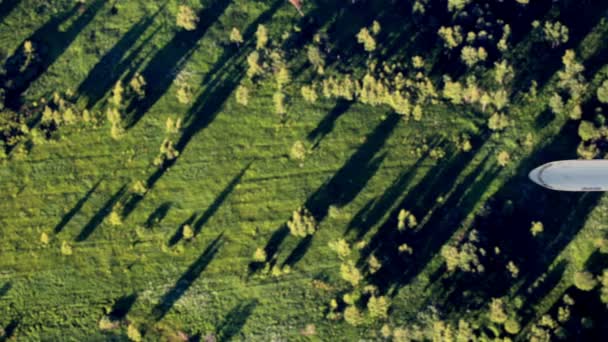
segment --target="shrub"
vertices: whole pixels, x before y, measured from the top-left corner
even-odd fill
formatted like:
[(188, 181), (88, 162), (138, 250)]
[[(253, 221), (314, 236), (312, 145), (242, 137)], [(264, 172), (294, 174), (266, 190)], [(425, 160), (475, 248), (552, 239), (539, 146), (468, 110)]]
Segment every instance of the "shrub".
[(578, 134), (580, 138), (584, 141), (588, 141), (599, 137), (599, 133), (596, 129), (593, 123), (589, 121), (584, 120), (580, 122), (578, 130)]
[(318, 100), (318, 96), (313, 86), (306, 86), (306, 85), (301, 87), (301, 93), (305, 101), (309, 102), (310, 103), (314, 103)]
[(248, 88), (243, 85), (239, 85), (236, 90), (235, 95), (237, 103), (242, 104), (240, 105), (246, 106), (248, 105), (249, 97), (249, 92)]
[(605, 80), (597, 90), (597, 96), (598, 100), (602, 103), (608, 103), (608, 80)]
[(337, 253), (339, 258), (344, 259), (348, 257), (351, 253), (351, 249), (349, 244), (348, 243), (345, 239), (340, 239), (338, 240), (329, 242), (328, 245), (331, 250)]
[(290, 150), (290, 157), (291, 159), (301, 161), (305, 159), (307, 153), (307, 149), (305, 145), (302, 141), (296, 141), (292, 146)]
[(267, 46), (268, 40), (268, 30), (263, 24), (258, 25), (255, 35), (256, 37), (256, 49), (261, 49)]
[(506, 332), (510, 334), (515, 335), (519, 333), (521, 329), (520, 323), (516, 320), (511, 318), (505, 321), (504, 326)]
[(503, 300), (498, 298), (493, 298), (490, 304), (490, 308), (489, 317), (492, 322), (502, 324), (503, 322), (504, 324), (507, 319), (507, 315), (505, 311), (505, 308)]
[(137, 327), (133, 324), (129, 324), (128, 328), (127, 329), (127, 336), (129, 339), (130, 340), (134, 342), (138, 342), (142, 341), (142, 336), (140, 332)]
[(182, 234), (183, 238), (188, 240), (193, 238), (194, 236), (194, 231), (191, 225), (187, 224), (184, 224), (182, 228)]
[(240, 31), (235, 27), (233, 27), (231, 31), (230, 36), (229, 38), (231, 42), (236, 44), (239, 45), (243, 43), (244, 41)]
[(66, 255), (71, 255), (73, 254), (73, 250), (71, 246), (67, 241), (63, 241), (61, 247), (61, 254)]
[(304, 207), (302, 207), (297, 210), (293, 212), (292, 218), (286, 223), (292, 235), (299, 237), (305, 237), (314, 234), (317, 228), (317, 223), (315, 219), (309, 211)]
[(365, 51), (370, 52), (374, 51), (376, 48), (376, 42), (373, 36), (372, 36), (367, 28), (362, 28), (359, 32), (356, 37), (358, 42), (362, 44), (363, 44), (364, 48)]
[(510, 155), (507, 151), (502, 151), (498, 153), (497, 158), (498, 164), (503, 167), (507, 166), (511, 160)]
[(544, 226), (542, 222), (537, 221), (533, 221), (531, 225), (530, 231), (533, 236), (536, 236), (544, 231)]
[(40, 236), (40, 242), (44, 245), (48, 245), (50, 240), (48, 234), (46, 232), (42, 232)]
[(188, 6), (184, 5), (180, 5), (178, 13), (176, 18), (176, 22), (177, 26), (186, 30), (189, 31), (195, 30), (198, 23), (199, 19), (195, 12)]

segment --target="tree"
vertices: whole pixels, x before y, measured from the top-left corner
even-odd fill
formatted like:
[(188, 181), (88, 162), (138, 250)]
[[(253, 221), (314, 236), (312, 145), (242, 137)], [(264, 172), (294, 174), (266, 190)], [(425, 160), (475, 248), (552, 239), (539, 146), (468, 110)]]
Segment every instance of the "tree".
[(347, 258), (351, 253), (351, 249), (349, 244), (348, 243), (345, 239), (337, 239), (339, 240), (331, 241), (327, 244), (331, 250), (337, 253), (339, 258), (343, 260)]
[(286, 113), (285, 101), (286, 97), (282, 92), (278, 91), (273, 94), (273, 100), (275, 111), (276, 114), (283, 115)]
[(376, 256), (372, 254), (369, 258), (368, 261), (369, 272), (372, 274), (376, 273), (382, 266), (381, 262), (380, 261)]
[(510, 334), (515, 335), (519, 333), (521, 329), (521, 325), (520, 324), (517, 320), (510, 318), (505, 321), (504, 326), (506, 332)]
[(454, 81), (447, 75), (443, 77), (444, 82), (443, 97), (449, 100), (454, 104), (461, 104), (462, 102), (463, 89), (461, 83)]
[(71, 255), (73, 254), (73, 250), (71, 245), (66, 241), (62, 241), (61, 248), (60, 250), (62, 255)]
[(233, 27), (231, 31), (230, 36), (229, 38), (231, 42), (236, 44), (238, 46), (244, 42), (244, 40), (242, 36), (240, 31), (235, 27)]
[(508, 117), (504, 114), (496, 112), (488, 120), (488, 128), (493, 131), (499, 131), (503, 130), (509, 126), (509, 121)]
[(182, 227), (182, 237), (187, 240), (189, 240), (193, 238), (194, 236), (194, 231), (191, 225), (189, 224), (184, 224)]
[(603, 303), (608, 304), (608, 269), (605, 269), (602, 274), (601, 279), (601, 291), (600, 298)]
[(597, 90), (597, 97), (600, 102), (605, 104), (608, 103), (608, 80), (604, 80), (601, 85)]
[(123, 97), (124, 89), (122, 85), (122, 82), (119, 80), (115, 85), (112, 91), (112, 102), (116, 107), (120, 107), (122, 103)]
[(305, 144), (301, 141), (297, 140), (292, 146), (290, 150), (290, 158), (294, 160), (303, 161), (305, 158), (308, 151)]
[(300, 207), (299, 209), (293, 212), (292, 217), (287, 223), (287, 225), (292, 235), (299, 237), (305, 237), (311, 235), (315, 233), (317, 229), (317, 223), (313, 215), (304, 207)]
[(444, 46), (450, 50), (455, 48), (459, 46), (463, 41), (463, 37), (460, 26), (448, 27), (442, 27), (438, 30), (438, 34), (444, 42)]
[(530, 231), (533, 236), (537, 236), (539, 234), (543, 232), (544, 228), (543, 223), (539, 221), (533, 221), (531, 224), (531, 226)]
[(503, 150), (498, 153), (497, 158), (498, 164), (503, 167), (507, 166), (511, 160), (509, 152)]
[(343, 263), (342, 263), (340, 267), (340, 273), (342, 278), (353, 286), (357, 286), (362, 279), (362, 276), (360, 272), (357, 268), (353, 263), (352, 261), (348, 261)]
[(465, 46), (461, 51), (461, 60), (469, 67), (471, 67), (478, 63), (487, 59), (487, 54), (486, 50), (482, 47), (475, 48), (470, 46)]
[(325, 60), (325, 56), (321, 51), (316, 45), (309, 45), (307, 49), (307, 57), (310, 63), (314, 66), (317, 73), (322, 74), (324, 73)]
[(489, 317), (492, 322), (500, 324), (505, 323), (508, 317), (505, 311), (505, 305), (503, 300), (498, 298), (493, 298), (490, 304), (490, 308)]
[(410, 212), (404, 209), (401, 209), (398, 215), (398, 230), (402, 231), (406, 228), (410, 228), (412, 229), (416, 227), (417, 225), (417, 220), (415, 216)]
[(546, 21), (543, 30), (543, 35), (545, 40), (551, 43), (552, 48), (556, 47), (567, 42), (569, 38), (569, 31), (567, 27), (558, 21), (552, 22)]
[(267, 254), (266, 252), (263, 248), (257, 247), (253, 255), (253, 260), (256, 262), (265, 262), (267, 258)]
[(197, 14), (188, 6), (184, 5), (180, 5), (176, 19), (177, 26), (186, 30), (189, 31), (195, 30), (199, 21)]
[(134, 324), (129, 324), (127, 330), (127, 336), (129, 339), (130, 340), (134, 342), (138, 342), (142, 341), (142, 337), (141, 333), (138, 329)]
[(132, 90), (140, 99), (144, 97), (145, 95), (145, 90), (146, 82), (144, 78), (140, 73), (136, 73), (134, 77), (130, 80), (129, 85)]
[(376, 41), (367, 28), (362, 28), (359, 32), (356, 37), (358, 42), (362, 44), (363, 44), (364, 48), (365, 51), (369, 52), (373, 52), (376, 48)]
[(364, 321), (364, 319), (362, 315), (355, 305), (350, 305), (348, 306), (347, 306), (344, 312), (344, 318), (346, 322), (354, 326), (361, 325)]
[(248, 106), (249, 96), (249, 92), (248, 88), (243, 85), (239, 85), (236, 90), (235, 94), (236, 100), (236, 102), (244, 106)]
[(275, 78), (277, 85), (278, 89), (282, 89), (285, 84), (289, 83), (291, 77), (289, 71), (287, 67), (283, 65), (279, 68), (275, 74)]
[(256, 49), (261, 49), (265, 48), (268, 43), (269, 38), (268, 37), (268, 31), (266, 27), (262, 24), (259, 24), (258, 26), (255, 34), (256, 38)]
[(556, 93), (553, 94), (549, 100), (549, 106), (551, 109), (553, 113), (558, 114), (558, 115), (563, 113), (564, 111), (564, 102), (560, 94), (556, 92)]
[(593, 140), (599, 138), (600, 135), (598, 131), (592, 122), (584, 120), (582, 120), (579, 125), (578, 132), (579, 137), (584, 141), (588, 141)]
[(371, 318), (376, 319), (384, 319), (388, 318), (389, 302), (385, 296), (381, 296), (377, 297), (375, 296), (371, 296), (368, 301), (367, 306), (368, 311)]
[(448, 0), (448, 9), (450, 12), (459, 11), (463, 9), (471, 0)]
[(310, 103), (314, 103), (317, 101), (318, 97), (314, 87), (312, 86), (313, 85), (309, 86), (306, 85), (301, 87), (301, 93), (304, 100)]
[(598, 283), (598, 282), (595, 278), (590, 272), (584, 271), (579, 271), (581, 272), (576, 272), (574, 275), (574, 285), (579, 289), (583, 291), (590, 291), (594, 289)]
[(253, 51), (248, 55), (247, 60), (248, 65), (247, 74), (248, 77), (251, 78), (255, 77), (255, 76), (263, 74), (263, 69), (261, 65), (259, 64), (260, 62), (260, 55), (258, 51)]

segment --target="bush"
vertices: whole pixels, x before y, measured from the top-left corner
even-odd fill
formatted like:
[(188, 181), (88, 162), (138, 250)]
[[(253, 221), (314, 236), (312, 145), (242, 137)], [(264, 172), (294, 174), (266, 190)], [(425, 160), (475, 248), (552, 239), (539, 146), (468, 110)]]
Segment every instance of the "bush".
[(142, 336), (140, 332), (135, 325), (131, 324), (130, 323), (127, 329), (127, 335), (129, 339), (130, 340), (134, 342), (138, 342), (142, 341)]
[(267, 258), (267, 254), (266, 252), (263, 248), (257, 247), (253, 255), (253, 260), (256, 262), (265, 262)]
[(304, 160), (307, 152), (307, 149), (304, 143), (300, 141), (296, 141), (292, 146), (290, 152), (290, 157), (291, 159), (300, 161)]
[(599, 137), (599, 133), (596, 129), (593, 123), (589, 121), (584, 120), (580, 122), (578, 130), (578, 134), (580, 138), (584, 141), (588, 141), (593, 139), (597, 139)]
[(504, 303), (502, 299), (494, 298), (493, 298), (490, 304), (490, 310), (489, 317), (492, 322), (501, 324), (506, 322), (507, 320), (507, 315), (505, 311)]
[(361, 325), (364, 321), (363, 317), (358, 309), (354, 305), (350, 305), (345, 309), (344, 314), (344, 318), (346, 322), (354, 326)]
[(514, 319), (507, 319), (507, 320), (504, 324), (505, 331), (510, 334), (515, 335), (519, 333), (521, 329), (519, 322)]
[(347, 262), (340, 265), (340, 273), (342, 278), (354, 286), (358, 285), (361, 280), (362, 280), (362, 276), (360, 272), (352, 262)]
[(608, 103), (608, 80), (605, 80), (597, 90), (597, 96), (598, 100), (602, 103)]

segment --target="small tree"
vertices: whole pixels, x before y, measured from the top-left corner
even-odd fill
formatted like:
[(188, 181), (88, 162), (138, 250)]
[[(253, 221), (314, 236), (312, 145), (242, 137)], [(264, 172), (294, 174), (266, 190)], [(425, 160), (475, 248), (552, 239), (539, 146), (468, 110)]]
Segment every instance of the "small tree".
[(40, 242), (44, 245), (48, 245), (50, 240), (48, 234), (46, 232), (42, 232), (40, 236)]
[(325, 60), (325, 56), (321, 51), (316, 45), (309, 45), (307, 51), (307, 56), (310, 63), (314, 66), (317, 73), (322, 74), (324, 73)]
[(142, 341), (142, 337), (141, 333), (138, 329), (134, 324), (129, 324), (127, 330), (127, 336), (129, 339), (130, 340), (134, 342), (138, 342)]
[(258, 25), (255, 35), (256, 37), (256, 49), (261, 49), (265, 48), (268, 42), (268, 30), (263, 24)]
[(257, 247), (253, 255), (253, 260), (256, 262), (265, 262), (267, 258), (267, 254), (265, 250), (262, 248)]
[(331, 250), (337, 253), (339, 258), (343, 260), (347, 258), (351, 253), (351, 249), (349, 244), (348, 243), (345, 239), (340, 239), (338, 240), (329, 242), (328, 245)]
[(145, 90), (146, 82), (144, 78), (141, 74), (137, 73), (131, 80), (129, 83), (130, 87), (133, 91), (139, 98), (143, 98), (145, 95)]
[(300, 207), (298, 210), (294, 211), (291, 219), (286, 223), (292, 235), (299, 237), (305, 237), (311, 235), (315, 233), (317, 229), (317, 224), (315, 219), (313, 215), (304, 207)]
[(539, 221), (533, 221), (531, 225), (530, 231), (533, 236), (537, 236), (539, 234), (543, 232), (544, 228), (543, 223)]
[(177, 26), (186, 30), (189, 31), (195, 30), (197, 25), (199, 21), (197, 14), (188, 6), (184, 5), (180, 5), (178, 13), (176, 18), (176, 22)]
[(355, 286), (359, 284), (359, 283), (362, 279), (363, 278), (360, 272), (354, 264), (350, 261), (344, 263), (342, 263), (340, 267), (340, 272), (342, 279), (343, 279), (348, 282), (353, 286)]
[(388, 318), (389, 302), (385, 296), (381, 296), (377, 297), (375, 296), (371, 296), (367, 304), (367, 307), (370, 317), (374, 319), (384, 319)]
[(305, 159), (307, 153), (307, 149), (305, 144), (301, 141), (297, 140), (292, 146), (290, 150), (290, 158), (294, 160), (301, 161)]
[(346, 322), (354, 326), (361, 325), (364, 321), (364, 320), (363, 316), (357, 308), (357, 307), (353, 305), (348, 305), (350, 306), (347, 306), (344, 312), (344, 318)]
[(545, 22), (543, 29), (543, 35), (545, 40), (551, 43), (552, 48), (556, 47), (567, 42), (569, 38), (569, 31), (567, 27), (558, 21), (554, 22)]
[(584, 141), (589, 141), (595, 139), (596, 139), (600, 136), (598, 131), (595, 127), (593, 123), (589, 121), (584, 120), (580, 122), (578, 130), (578, 134), (580, 138)]
[(112, 91), (112, 102), (116, 107), (120, 107), (122, 105), (124, 89), (121, 81), (118, 81), (115, 85)]
[(184, 239), (189, 240), (193, 238), (194, 236), (194, 231), (191, 225), (187, 224), (184, 224), (182, 227), (182, 235)]
[(249, 89), (243, 85), (239, 85), (236, 90), (235, 95), (237, 103), (238, 103), (244, 106), (247, 106), (249, 101)]
[(597, 90), (597, 97), (600, 102), (605, 104), (608, 103), (608, 80), (605, 80)]
[(317, 101), (318, 97), (317, 92), (316, 92), (314, 87), (305, 85), (301, 87), (301, 93), (305, 101), (309, 102), (310, 103), (314, 103)]
[(363, 44), (364, 48), (365, 51), (369, 52), (373, 52), (376, 48), (376, 41), (367, 28), (362, 28), (357, 35), (357, 41), (362, 44)]
[(247, 71), (247, 76), (250, 78), (263, 74), (263, 69), (261, 65), (260, 64), (260, 55), (258, 51), (252, 51), (247, 57), (248, 68)]
[(510, 318), (505, 321), (504, 326), (506, 332), (510, 334), (515, 335), (519, 333), (521, 329), (520, 323), (517, 320)]
[(502, 299), (497, 298), (493, 298), (490, 304), (490, 308), (489, 317), (492, 322), (501, 324), (506, 322), (504, 321), (506, 321), (508, 317), (505, 311), (505, 307), (504, 302)]
[(282, 92), (278, 91), (273, 94), (273, 101), (275, 110), (275, 114), (282, 115), (286, 114), (286, 110), (285, 101), (286, 97)]
[(230, 36), (229, 38), (232, 43), (234, 43), (238, 46), (244, 42), (244, 40), (242, 36), (240, 31), (235, 27), (233, 27), (231, 31)]
[(444, 46), (450, 50), (459, 46), (463, 41), (463, 37), (460, 26), (448, 27), (443, 27), (443, 26), (439, 28), (438, 34), (444, 42)]
[(510, 154), (506, 151), (500, 151), (497, 156), (497, 160), (499, 165), (503, 167), (507, 166), (509, 163), (511, 159)]
[(598, 282), (593, 275), (589, 272), (585, 271), (580, 271), (582, 272), (576, 272), (574, 275), (574, 285), (579, 289), (583, 291), (590, 291), (594, 289), (598, 283)]
[(602, 274), (601, 279), (601, 291), (600, 298), (603, 303), (608, 304), (608, 269), (605, 269)]
[(71, 245), (66, 241), (63, 241), (61, 247), (61, 254), (64, 255), (71, 255), (73, 254), (73, 250)]

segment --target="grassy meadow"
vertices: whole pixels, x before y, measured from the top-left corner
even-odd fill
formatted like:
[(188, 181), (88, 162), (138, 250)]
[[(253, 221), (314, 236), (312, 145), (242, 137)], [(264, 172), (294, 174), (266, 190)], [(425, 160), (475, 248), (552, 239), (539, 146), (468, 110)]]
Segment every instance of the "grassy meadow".
[[(6, 107), (27, 118), (22, 140), (9, 147), (0, 165), (0, 322), (3, 339), (21, 341), (116, 341), (141, 339), (146, 340), (340, 341), (379, 340), (450, 340), (438, 324), (457, 327), (459, 320), (468, 320), (477, 340), (528, 340), (537, 335), (538, 319), (558, 312), (565, 293), (574, 299), (570, 318), (551, 328), (551, 339), (595, 340), (606, 331), (606, 305), (600, 302), (601, 286), (588, 293), (574, 287), (574, 274), (585, 269), (600, 277), (605, 261), (595, 242), (606, 234), (607, 199), (596, 193), (559, 193), (541, 188), (527, 179), (528, 171), (550, 160), (577, 158), (579, 121), (548, 109), (549, 98), (557, 90), (564, 51), (574, 50), (589, 86), (582, 98), (584, 120), (593, 120), (596, 90), (608, 76), (607, 7), (602, 1), (540, 1), (521, 10), (523, 14), (502, 13), (514, 23), (510, 46), (501, 56), (515, 67), (506, 110), (509, 126), (498, 131), (487, 127), (492, 113), (470, 103), (453, 104), (441, 96), (422, 105), (423, 115), (417, 120), (396, 113), (390, 106), (321, 96), (313, 104), (304, 100), (299, 89), (326, 76), (350, 74), (362, 80), (372, 59), (400, 64), (419, 54), (427, 61), (423, 71), (440, 91), (445, 73), (463, 81), (473, 72), (481, 85), (492, 87), (492, 62), (471, 71), (459, 64), (458, 54), (443, 51), (436, 29), (451, 18), (445, 11), (446, 1), (437, 1), (425, 15), (413, 13), (410, 1), (303, 1), (303, 17), (289, 2), (260, 0), (142, 1), (4, 0), (0, 2), (0, 46)], [(251, 80), (247, 75), (247, 56), (255, 50), (257, 25), (267, 26), (271, 48), (283, 51), (292, 78), (282, 90), (288, 97), (286, 114), (275, 114), (276, 81), (270, 75)], [(447, 271), (442, 247), (474, 241), (484, 272)], [(58, 93), (79, 116), (86, 110), (93, 119), (43, 130), (39, 115)], [(118, 81), (126, 85), (138, 74), (146, 80), (145, 96), (126, 95), (120, 107), (122, 133), (116, 138), (106, 114)], [(529, 23), (533, 20), (559, 20), (569, 27), (569, 41), (555, 48), (539, 45)], [(327, 244), (342, 238), (353, 248), (349, 257), (362, 274), (361, 285), (353, 286), (340, 275), (344, 261)], [(307, 48), (322, 31), (332, 49), (324, 75), (316, 74), (307, 59)], [(305, 206), (319, 225), (314, 235), (295, 237), (286, 226), (295, 209)], [(502, 298), (508, 315), (522, 326), (513, 334), (487, 315), (493, 298)], [(354, 36), (376, 19), (382, 26), (374, 54), (365, 52)], [(20, 55), (27, 41), (34, 43), (36, 67), (11, 68), (11, 56)], [(387, 317), (368, 317), (365, 303), (379, 295), (391, 300)], [(194, 31), (175, 26), (180, 5), (186, 4), (199, 15)], [(416, 214), (417, 226), (403, 233), (396, 229), (401, 208)], [(166, 138), (172, 141), (180, 156), (153, 165)], [(357, 305), (365, 318), (357, 324), (344, 321), (344, 307)], [(242, 84), (251, 92), (246, 106), (236, 102), (235, 91)], [(532, 221), (541, 221), (545, 229), (536, 237), (529, 232)], [(235, 26), (245, 41), (235, 45), (228, 37)], [(303, 143), (305, 157), (294, 158), (294, 146)], [(517, 277), (511, 276), (505, 266), (511, 260), (518, 268)], [(182, 121), (179, 129), (167, 130), (167, 119)], [(497, 154), (508, 150), (510, 160), (501, 166)], [(356, 292), (362, 296), (352, 304), (342, 296)], [(255, 249), (264, 249), (265, 260), (254, 261)], [(396, 252), (404, 242), (414, 250), (410, 254)], [(378, 270), (368, 261), (372, 256), (383, 264)], [(192, 228), (193, 237), (184, 237), (184, 225)], [(473, 147), (461, 148), (464, 135)], [(190, 100), (177, 99), (184, 88)]]

